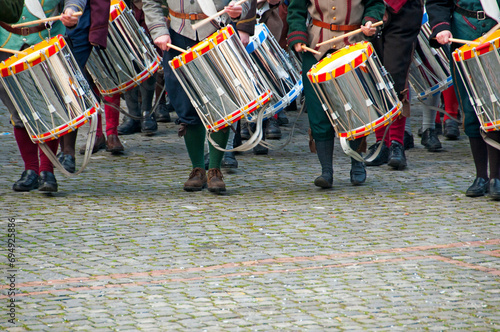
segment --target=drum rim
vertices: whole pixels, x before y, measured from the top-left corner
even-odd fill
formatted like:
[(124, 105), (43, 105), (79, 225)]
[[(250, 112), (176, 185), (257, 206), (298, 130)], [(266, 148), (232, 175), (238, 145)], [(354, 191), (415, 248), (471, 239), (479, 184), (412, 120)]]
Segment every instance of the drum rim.
[[(492, 51), (500, 48), (500, 30), (495, 31), (486, 41), (479, 45), (464, 45), (457, 49), (453, 53), (453, 57), (456, 62), (459, 62), (471, 59), (477, 56), (483, 55)], [(481, 37), (474, 40), (475, 41), (480, 41)]]
[(170, 66), (175, 70), (185, 65), (194, 60), (200, 56), (206, 54), (216, 46), (221, 44), (230, 38), (235, 34), (235, 29), (231, 26), (227, 26), (214, 32), (214, 33), (187, 50), (187, 52), (182, 53), (169, 61)]
[(111, 0), (110, 9), (109, 21), (110, 23), (117, 19), (124, 11), (128, 8), (126, 4), (123, 0)]
[[(331, 54), (312, 67), (307, 74), (309, 80), (313, 83), (320, 83), (337, 78), (351, 71), (351, 64), (354, 70), (356, 68), (361, 64), (367, 61), (367, 57), (372, 56), (374, 52), (373, 45), (369, 42), (363, 41), (348, 46), (337, 51)], [(317, 72), (332, 61), (340, 58), (345, 55), (360, 50), (367, 50), (367, 55), (363, 52), (350, 61), (333, 69), (334, 70), (321, 73)]]
[[(3, 62), (0, 63), (0, 76), (4, 78), (21, 73), (30, 67), (34, 67), (39, 64), (58, 53), (67, 45), (63, 36), (59, 34), (60, 35), (55, 36), (48, 40), (44, 40), (22, 51), (29, 54), (23, 55), (16, 54), (10, 57)], [(34, 59), (25, 59), (37, 51), (40, 51), (40, 55)], [(15, 62), (19, 62), (17, 64), (13, 65)], [(24, 61), (19, 61), (24, 59)]]

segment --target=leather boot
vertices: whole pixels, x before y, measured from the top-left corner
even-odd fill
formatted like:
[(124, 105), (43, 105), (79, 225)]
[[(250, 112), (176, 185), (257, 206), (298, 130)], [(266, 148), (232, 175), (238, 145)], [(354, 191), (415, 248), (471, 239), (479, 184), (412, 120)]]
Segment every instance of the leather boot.
[(436, 152), (442, 149), (442, 147), (441, 143), (438, 138), (436, 131), (432, 128), (427, 128), (422, 134), (421, 143), (428, 151), (432, 152)]
[(169, 111), (168, 111), (166, 103), (164, 103), (160, 102), (156, 110), (155, 114), (156, 120), (157, 122), (166, 123), (171, 122), (171, 117)]
[(143, 112), (143, 116), (141, 122), (141, 132), (146, 135), (150, 135), (154, 134), (157, 130), (157, 124), (154, 113), (149, 112), (144, 111), (146, 112)]
[(58, 187), (56, 179), (53, 173), (46, 171), (41, 171), (39, 177), (39, 191), (42, 192), (56, 192), (58, 191)]
[[(141, 115), (140, 106), (138, 98), (139, 90), (139, 86), (133, 89), (125, 92), (125, 99), (128, 109), (128, 113), (135, 117), (139, 118)], [(128, 135), (136, 133), (141, 131), (141, 121), (139, 120), (133, 119), (129, 117), (125, 117), (123, 122), (117, 128), (118, 135)]]
[(200, 191), (207, 186), (207, 178), (205, 170), (201, 168), (197, 167), (191, 171), (191, 172), (188, 179), (184, 184), (184, 190), (189, 192), (196, 191)]
[(208, 190), (211, 192), (219, 193), (221, 192), (225, 192), (226, 190), (225, 184), (223, 180), (223, 176), (220, 170), (221, 169), (213, 168), (209, 170), (207, 175), (208, 179)]
[(37, 173), (35, 171), (31, 170), (25, 170), (22, 174), (21, 178), (13, 184), (13, 191), (24, 192), (36, 189), (39, 187), (39, 177)]
[(322, 168), (322, 173), (319, 177), (315, 179), (314, 184), (319, 187), (324, 189), (331, 188), (333, 184), (333, 160), (334, 140), (328, 140), (326, 141), (316, 141), (316, 149), (319, 160)]
[[(351, 162), (350, 179), (351, 183), (355, 186), (363, 184), (366, 180), (366, 172), (365, 165), (363, 161), (359, 161), (351, 157)], [(364, 138), (360, 138), (349, 142), (351, 149), (359, 153), (358, 149)]]
[(277, 140), (281, 139), (282, 135), (281, 131), (278, 124), (278, 120), (273, 117), (272, 117), (267, 120), (265, 120), (265, 131), (264, 131), (266, 140), (267, 139), (273, 139)]
[(391, 141), (391, 145), (389, 149), (389, 156), (388, 165), (393, 168), (398, 170), (402, 170), (407, 167), (407, 163), (403, 145), (397, 141)]
[(235, 157), (235, 153), (233, 152), (225, 152), (222, 161), (221, 167), (224, 168), (238, 168), (238, 162)]
[(113, 154), (118, 154), (123, 152), (124, 150), (124, 148), (122, 144), (119, 139), (118, 135), (108, 135), (107, 140), (107, 142), (106, 151), (110, 152)]
[[(92, 154), (97, 152), (102, 149), (106, 148), (106, 139), (104, 135), (96, 136), (93, 148), (92, 149)], [(84, 155), (85, 154), (86, 146), (87, 145), (82, 145), (79, 150), (80, 155)]]

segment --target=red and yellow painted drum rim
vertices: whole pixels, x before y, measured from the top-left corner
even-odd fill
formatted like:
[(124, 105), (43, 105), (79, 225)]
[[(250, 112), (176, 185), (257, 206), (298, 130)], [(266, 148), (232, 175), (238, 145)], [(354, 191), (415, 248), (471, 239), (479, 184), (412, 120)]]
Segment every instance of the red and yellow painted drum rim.
[(179, 55), (170, 61), (170, 65), (174, 70), (192, 61), (198, 57), (205, 54), (216, 46), (220, 44), (231, 37), (235, 32), (232, 26), (228, 26), (221, 29), (211, 35), (204, 40), (197, 44), (191, 48), (186, 52)]
[(120, 0), (112, 0), (111, 3), (110, 11), (109, 22), (112, 22), (119, 16), (127, 9), (127, 6), (124, 1)]
[(272, 95), (270, 90), (267, 90), (259, 96), (259, 97), (243, 107), (233, 112), (227, 116), (213, 123), (206, 126), (207, 130), (216, 132), (221, 129), (225, 128), (241, 119), (247, 115), (252, 113), (258, 109), (263, 105), (269, 102)]
[(464, 45), (457, 49), (453, 53), (453, 57), (456, 62), (464, 61), (487, 53), (500, 48), (500, 30), (497, 30), (485, 40), (481, 37), (473, 41), (480, 42), (480, 45)]
[(397, 102), (399, 103), (388, 112), (381, 117), (374, 121), (366, 125), (347, 132), (338, 132), (338, 136), (342, 138), (351, 139), (355, 139), (363, 137), (368, 135), (373, 132), (377, 129), (388, 125), (395, 121), (401, 113), (402, 107), (402, 102)]
[[(358, 67), (368, 60), (366, 59), (374, 53), (372, 43), (366, 42), (360, 42), (346, 47), (333, 53), (319, 62), (319, 63), (311, 68), (307, 74), (309, 80), (313, 83), (319, 83), (331, 80), (331, 79), (339, 77)], [(349, 61), (342, 64), (330, 71), (324, 71), (324, 68), (332, 63), (349, 54), (357, 51), (365, 51)]]
[(23, 51), (27, 53), (26, 55), (18, 54), (9, 58), (0, 64), (0, 75), (3, 77), (7, 77), (24, 71), (41, 63), (57, 53), (67, 45), (62, 35), (58, 35), (47, 41), (43, 41)]
[(96, 113), (99, 106), (97, 103), (96, 105), (74, 119), (54, 129), (44, 133), (37, 135), (31, 135), (31, 139), (36, 142), (45, 142), (53, 140), (71, 132), (87, 123), (92, 116), (92, 115)]

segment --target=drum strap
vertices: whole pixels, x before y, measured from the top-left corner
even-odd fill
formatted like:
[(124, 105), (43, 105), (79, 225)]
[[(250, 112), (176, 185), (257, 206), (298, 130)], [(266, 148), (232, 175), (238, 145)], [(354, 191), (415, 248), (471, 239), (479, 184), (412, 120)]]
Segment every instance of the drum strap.
[(43, 24), (28, 27), (14, 28), (10, 25), (0, 21), (0, 26), (7, 31), (11, 33), (23, 36), (27, 36), (34, 33), (37, 33), (46, 29), (48, 28)]
[(322, 28), (324, 29), (328, 29), (332, 31), (355, 31), (353, 30), (359, 29), (360, 25), (340, 25), (332, 24), (324, 22), (314, 19), (312, 19), (312, 24)]
[(192, 13), (194, 14), (180, 13), (176, 12), (169, 8), (169, 14), (174, 17), (181, 19), (187, 19), (195, 21), (196, 20), (201, 20), (207, 18), (208, 16), (202, 13)]
[(489, 18), (484, 11), (473, 11), (465, 9), (456, 5), (454, 10), (459, 14), (470, 18), (474, 18), (480, 20), (484, 20), (487, 18)]
[(485, 130), (480, 130), (481, 135), (484, 141), (491, 146), (497, 149), (498, 150), (500, 150), (500, 143), (488, 137), (484, 131)]

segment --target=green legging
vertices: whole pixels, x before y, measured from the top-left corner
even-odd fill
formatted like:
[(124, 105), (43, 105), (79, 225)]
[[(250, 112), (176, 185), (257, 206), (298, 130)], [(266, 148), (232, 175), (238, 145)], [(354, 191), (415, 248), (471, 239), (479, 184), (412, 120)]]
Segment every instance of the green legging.
[[(199, 124), (195, 125), (188, 125), (184, 137), (186, 146), (193, 168), (199, 167), (203, 169), (205, 168), (204, 159), (204, 151), (206, 131), (203, 124)], [(220, 168), (224, 152), (217, 149), (209, 143), (209, 152), (210, 156), (209, 165), (209, 169), (216, 168)], [(229, 130), (226, 128), (210, 135), (211, 138), (221, 147), (225, 148), (229, 137)]]

